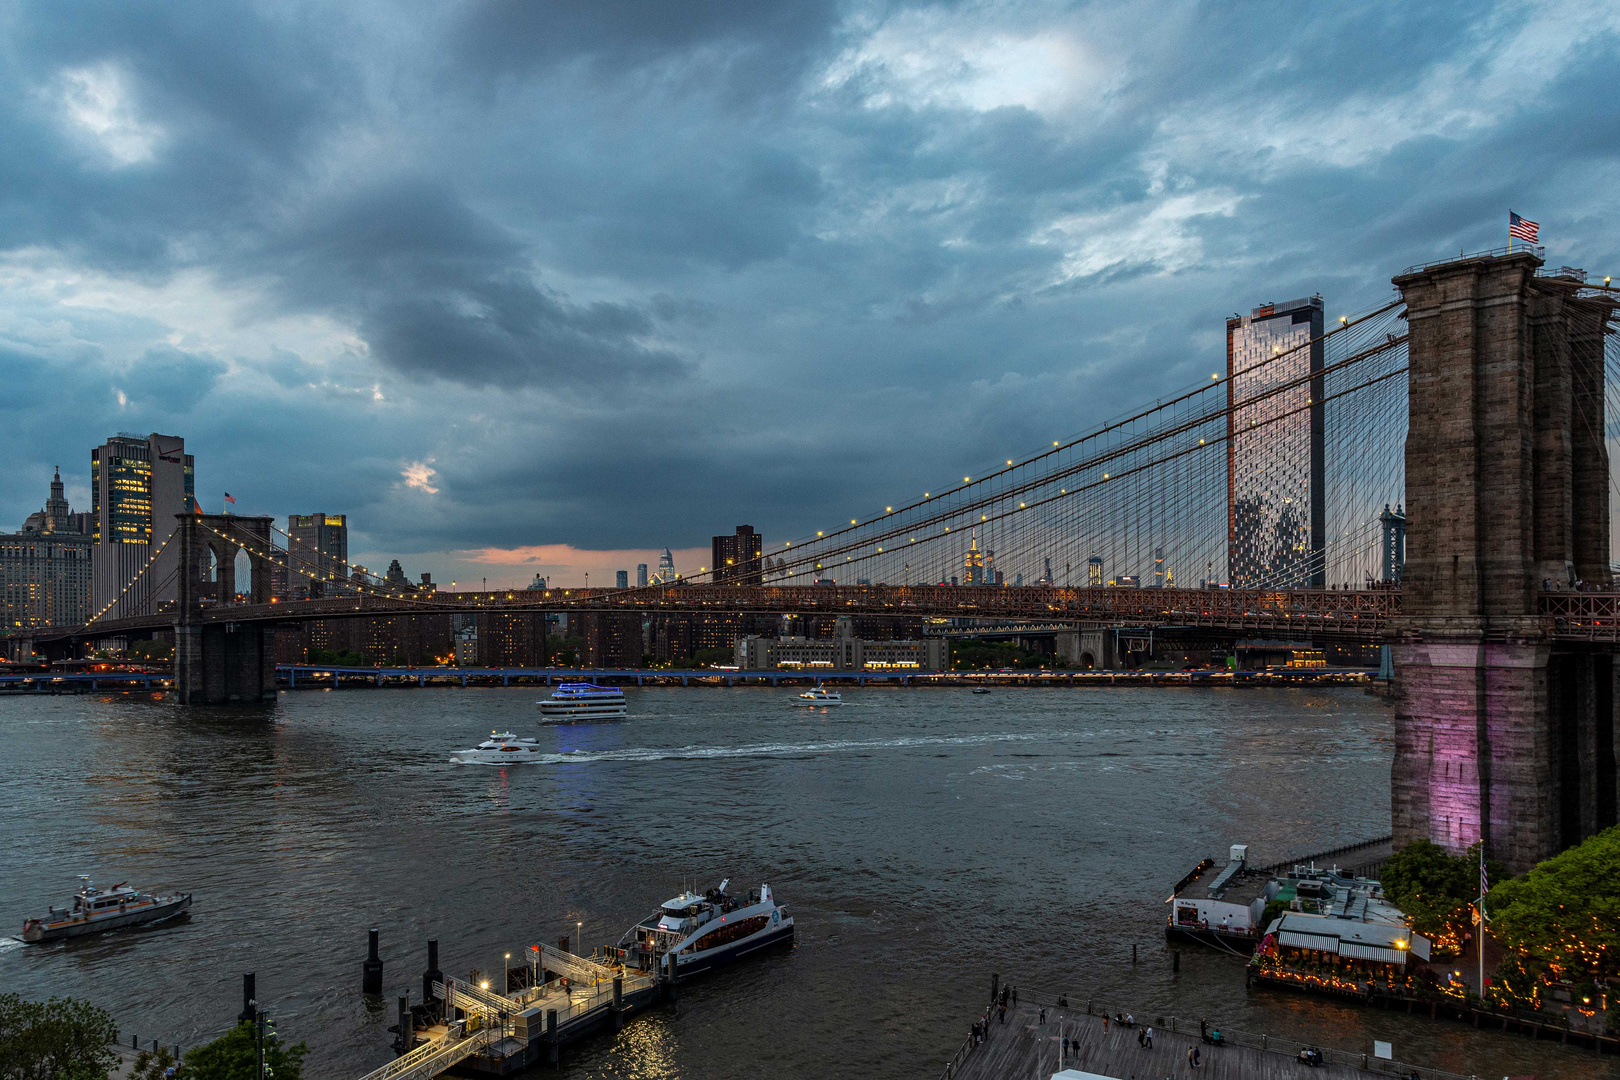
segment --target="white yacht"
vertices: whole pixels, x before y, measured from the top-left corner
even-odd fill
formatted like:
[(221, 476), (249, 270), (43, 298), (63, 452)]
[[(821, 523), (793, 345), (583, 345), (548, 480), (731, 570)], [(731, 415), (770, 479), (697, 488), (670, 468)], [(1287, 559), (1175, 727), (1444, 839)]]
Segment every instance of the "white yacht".
[(840, 692), (828, 690), (819, 685), (813, 689), (800, 694), (795, 698), (792, 704), (799, 707), (813, 707), (838, 706), (843, 704)]
[(536, 740), (519, 738), (514, 733), (492, 732), (491, 737), (472, 749), (459, 751), (451, 755), (450, 762), (460, 764), (485, 764), (504, 765), (540, 760), (545, 753)]
[(727, 894), (728, 878), (702, 895), (687, 891), (665, 902), (657, 911), (628, 930), (617, 945), (621, 962), (646, 970), (667, 970), (667, 954), (675, 954), (678, 976), (699, 973), (775, 944), (793, 942), (794, 922), (785, 905), (777, 904), (767, 883), (741, 897)]
[(615, 687), (603, 687), (588, 683), (561, 683), (550, 698), (539, 701), (542, 717), (566, 721), (579, 720), (621, 718), (627, 715), (627, 703), (622, 689)]
[(59, 910), (52, 906), (46, 917), (25, 919), (22, 935), (23, 942), (38, 943), (164, 920), (184, 912), (191, 905), (191, 893), (158, 895), (142, 893), (122, 882), (108, 889), (96, 889), (88, 876), (81, 876), (83, 884), (76, 895), (71, 908)]

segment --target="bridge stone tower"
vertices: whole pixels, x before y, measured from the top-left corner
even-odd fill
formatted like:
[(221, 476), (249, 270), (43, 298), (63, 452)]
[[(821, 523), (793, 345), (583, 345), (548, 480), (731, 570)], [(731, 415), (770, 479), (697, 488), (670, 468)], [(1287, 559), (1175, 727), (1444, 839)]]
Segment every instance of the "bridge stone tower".
[(1527, 252), (1464, 258), (1396, 276), (1409, 321), (1409, 432), (1406, 447), (1407, 555), (1403, 583), (1403, 615), (1392, 643), (1398, 697), (1391, 801), (1395, 844), (1426, 837), (1456, 852), (1483, 838), (1489, 853), (1517, 873), (1616, 821), (1615, 666), (1610, 652), (1554, 645), (1550, 622), (1539, 614), (1538, 595), (1548, 589), (1609, 586), (1609, 469), (1604, 440), (1604, 341), (1614, 309), (1609, 299), (1579, 298), (1577, 279), (1536, 276), (1542, 260)]
[(252, 572), (250, 604), (269, 604), (271, 597), (271, 518), (190, 514), (178, 515), (179, 573), (174, 655), (176, 691), (182, 704), (218, 704), (272, 700), (275, 696), (274, 630), (262, 624), (203, 621), (202, 587), (213, 555), (217, 596), (215, 610), (235, 603), (235, 562), (238, 551), (247, 551)]

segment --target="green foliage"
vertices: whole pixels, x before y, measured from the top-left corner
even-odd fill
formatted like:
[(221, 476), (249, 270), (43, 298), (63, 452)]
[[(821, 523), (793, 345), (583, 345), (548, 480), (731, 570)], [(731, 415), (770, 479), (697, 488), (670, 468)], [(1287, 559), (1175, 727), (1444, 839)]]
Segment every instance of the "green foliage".
[(43, 1003), (28, 1001), (13, 993), (0, 994), (0, 1080), (105, 1080), (119, 1060), (110, 1045), (118, 1034), (111, 1016), (100, 1008), (69, 998), (53, 998)]
[[(1436, 955), (1455, 955), (1460, 949), (1462, 939), (1472, 926), (1471, 907), (1478, 894), (1480, 845), (1475, 844), (1464, 857), (1454, 856), (1428, 839), (1408, 843), (1383, 864), (1381, 879), (1386, 897), (1407, 915), (1414, 931), (1432, 940)], [(1491, 863), (1493, 876), (1500, 875), (1500, 868)]]
[(165, 641), (152, 639), (131, 642), (127, 650), (127, 656), (132, 659), (149, 660), (171, 660), (173, 655), (173, 648), (171, 644)]
[(1490, 997), (1497, 1005), (1535, 1010), (1541, 1008), (1541, 991), (1546, 965), (1538, 960), (1510, 949), (1491, 978)]
[(129, 1080), (166, 1080), (167, 1068), (177, 1065), (177, 1060), (168, 1047), (161, 1047), (154, 1051), (141, 1050), (137, 1055)]
[(1273, 921), (1289, 910), (1289, 902), (1280, 898), (1274, 898), (1266, 904), (1259, 924), (1262, 932), (1271, 925)]
[(730, 648), (708, 648), (694, 650), (693, 659), (696, 664), (701, 667), (705, 666), (710, 667), (733, 664), (735, 660), (735, 650)]
[(309, 651), (309, 663), (317, 665), (330, 665), (356, 667), (367, 666), (366, 661), (358, 654), (348, 650), (334, 650), (318, 647), (312, 647)]
[[(255, 1026), (250, 1022), (242, 1022), (224, 1036), (186, 1052), (177, 1071), (175, 1080), (257, 1080), (257, 1048)], [(300, 1080), (303, 1060), (307, 1054), (307, 1047), (302, 1043), (289, 1047), (284, 1046), (274, 1032), (269, 1032), (264, 1041), (265, 1076), (278, 1080)]]
[(1573, 981), (1620, 978), (1620, 826), (1615, 826), (1542, 863), (1524, 875), (1496, 886), (1489, 895), (1486, 905), (1493, 936), (1505, 946), (1549, 966), (1560, 977)]

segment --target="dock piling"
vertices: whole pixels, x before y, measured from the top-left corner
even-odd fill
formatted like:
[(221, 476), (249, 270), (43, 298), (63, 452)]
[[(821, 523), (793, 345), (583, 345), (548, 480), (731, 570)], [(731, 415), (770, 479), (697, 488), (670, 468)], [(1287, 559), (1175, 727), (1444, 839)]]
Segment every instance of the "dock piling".
[(993, 973), (992, 978), (990, 998), (993, 1004), (999, 996), (999, 973)]
[(255, 1020), (256, 979), (255, 973), (251, 972), (243, 974), (243, 1008), (238, 1017), (238, 1022), (246, 1022)]
[(407, 1053), (413, 1048), (414, 1040), (414, 1023), (409, 1007), (408, 994), (398, 997), (398, 1031), (399, 1035), (398, 1044), (401, 1053)]
[(623, 1003), (623, 974), (614, 976), (612, 998), (613, 1006), (614, 1026), (615, 1030), (621, 1030), (624, 1024)]
[[(438, 943), (436, 939), (429, 939), (428, 944), (428, 970), (423, 973), (423, 1002), (432, 1008), (435, 998), (433, 987), (435, 983), (443, 984), (444, 976), (438, 965)], [(449, 1020), (449, 1013), (446, 1009), (445, 1019)]]
[(364, 961), (362, 971), (362, 993), (366, 995), (380, 996), (382, 992), (383, 965), (379, 955), (379, 930), (372, 927), (369, 931), (369, 945), (368, 958)]
[(546, 1017), (547, 1060), (549, 1064), (555, 1065), (558, 1061), (557, 1014), (556, 1009), (547, 1009)]
[(1138, 945), (1133, 942), (1132, 949), (1132, 962), (1134, 966), (1138, 961)]
[(557, 938), (557, 946), (560, 951), (564, 953), (571, 953), (572, 936), (564, 935)]
[(1173, 972), (1179, 972), (1180, 968), (1180, 960), (1181, 958), (1179, 950), (1173, 950), (1172, 955), (1172, 968)]

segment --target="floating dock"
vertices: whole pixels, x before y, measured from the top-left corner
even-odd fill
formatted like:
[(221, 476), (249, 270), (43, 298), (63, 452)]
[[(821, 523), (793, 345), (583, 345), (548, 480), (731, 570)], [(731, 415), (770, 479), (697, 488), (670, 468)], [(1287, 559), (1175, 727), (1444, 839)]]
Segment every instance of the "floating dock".
[(366, 1075), (362, 1080), (428, 1080), (452, 1068), (502, 1077), (543, 1062), (556, 1064), (562, 1046), (597, 1031), (618, 1029), (630, 1016), (675, 993), (673, 980), (651, 972), (572, 955), (564, 950), (535, 947), (534, 969), (544, 974), (544, 981), (505, 995), (489, 989), (487, 982), (475, 983), (447, 977), (429, 980), (434, 1004), (427, 1012), (438, 1019), (422, 1028), (402, 998), (400, 1010), (400, 1030), (407, 1033), (402, 1044), (412, 1047), (394, 1061)]

